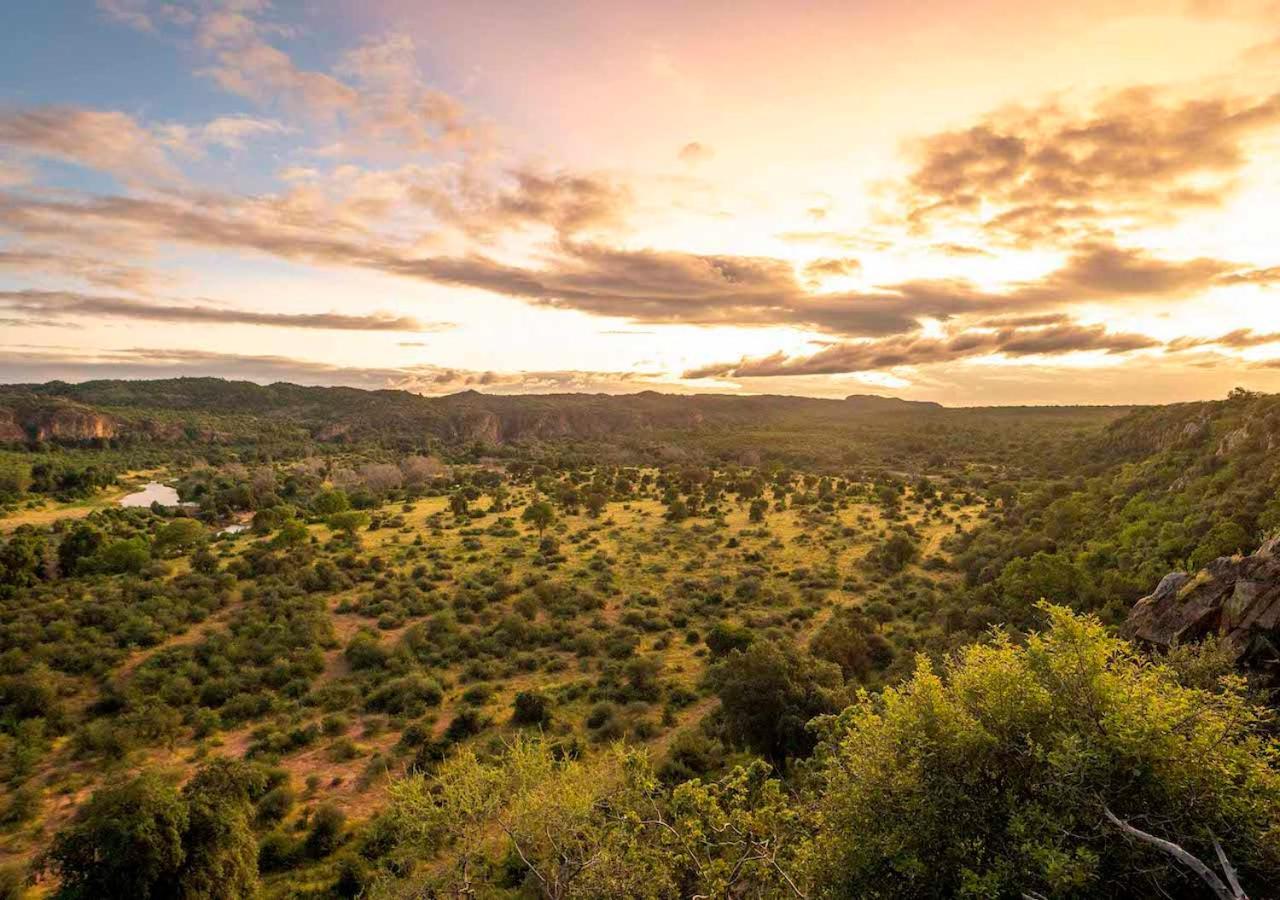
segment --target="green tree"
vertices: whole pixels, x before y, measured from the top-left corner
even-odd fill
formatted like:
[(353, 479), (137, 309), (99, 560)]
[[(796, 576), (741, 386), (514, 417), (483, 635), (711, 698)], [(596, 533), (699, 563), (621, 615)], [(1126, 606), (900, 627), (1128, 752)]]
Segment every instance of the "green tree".
[(43, 536), (33, 532), (25, 526), (13, 534), (7, 542), (0, 542), (0, 587), (7, 587), (11, 589), (30, 587), (40, 579), (47, 544)]
[(319, 859), (327, 856), (334, 852), (342, 842), (346, 816), (339, 807), (331, 803), (326, 803), (317, 808), (311, 819), (311, 826), (302, 848), (311, 859)]
[(0, 458), (0, 501), (15, 500), (21, 497), (32, 486), (32, 472), (29, 464), (17, 459), (7, 458)]
[(591, 491), (585, 495), (585, 505), (588, 516), (592, 518), (598, 518), (601, 514), (605, 507), (608, 499), (606, 495), (599, 491)]
[(546, 530), (555, 520), (555, 511), (551, 504), (544, 500), (539, 500), (527, 505), (521, 516), (522, 521), (536, 528), (540, 537)]
[(521, 691), (516, 694), (513, 703), (512, 723), (519, 725), (530, 725), (545, 726), (549, 724), (551, 719), (551, 704), (549, 698), (543, 693), (536, 691)]
[(342, 533), (348, 540), (354, 540), (358, 531), (369, 524), (370, 518), (368, 513), (356, 510), (349, 510), (329, 515), (326, 520), (327, 526), (333, 531)]
[(736, 650), (744, 650), (752, 644), (755, 639), (755, 634), (751, 629), (725, 621), (716, 623), (705, 635), (704, 640), (713, 658), (721, 658)]
[(97, 555), (96, 564), (103, 572), (110, 574), (137, 574), (151, 561), (150, 545), (140, 535), (130, 538), (117, 540), (103, 547)]
[(350, 502), (346, 493), (339, 489), (320, 492), (312, 499), (312, 508), (318, 515), (325, 516), (346, 511), (350, 508)]
[(190, 518), (179, 518), (163, 526), (157, 531), (153, 543), (153, 549), (158, 556), (165, 557), (194, 549), (207, 541), (207, 533), (202, 523)]
[(1215, 860), (1214, 839), (1218, 839), (1247, 884), (1268, 885), (1280, 880), (1280, 780), (1275, 741), (1264, 733), (1265, 714), (1247, 701), (1240, 678), (1227, 678), (1212, 690), (1182, 685), (1173, 669), (1149, 662), (1090, 618), (1076, 617), (1064, 608), (1044, 606), (1051, 627), (1021, 646), (1004, 637), (968, 648), (940, 675), (924, 660), (908, 683), (862, 700), (822, 727), (826, 735), (815, 759), (818, 828), (810, 874), (820, 897), (889, 897), (1018, 896), (1034, 892), (1051, 897), (1203, 896), (1203, 887), (1187, 869), (1150, 845), (1132, 840), (1107, 821), (1108, 809), (1206, 860)]
[(909, 535), (903, 532), (895, 532), (871, 552), (870, 559), (886, 573), (895, 574), (902, 571), (919, 556), (919, 549), (915, 540)]
[(254, 812), (250, 797), (261, 792), (265, 783), (264, 775), (242, 762), (223, 758), (212, 761), (201, 768), (181, 792), (189, 815), (183, 839), (185, 858), (181, 875), (181, 896), (186, 900), (248, 900), (258, 894), (258, 847), (251, 821)]
[(70, 824), (55, 836), (48, 854), (48, 863), (60, 882), (56, 896), (65, 900), (142, 900), (179, 896), (176, 887), (185, 855), (183, 839), (188, 823), (188, 809), (171, 782), (153, 774), (145, 774), (129, 782), (99, 789), (77, 813)]
[(467, 746), (441, 765), (435, 777), (413, 776), (393, 784), (391, 816), (407, 848), (421, 854), (447, 841), (452, 847), (454, 865), (435, 887), (459, 896), (472, 896), (482, 872), (486, 846), (494, 834), (501, 835), (527, 883), (548, 900), (605, 897), (661, 898), (678, 895), (668, 865), (662, 864), (654, 843), (644, 839), (648, 830), (630, 810), (642, 810), (640, 802), (652, 781), (642, 756), (616, 747), (588, 760), (562, 759), (542, 740), (517, 737), (500, 757), (484, 762)]
[(58, 547), (59, 570), (65, 576), (75, 575), (82, 560), (90, 559), (100, 550), (106, 539), (103, 530), (87, 522), (77, 522), (71, 526), (63, 536)]
[(721, 702), (721, 708), (729, 733), (776, 765), (783, 765), (790, 757), (807, 756), (817, 739), (806, 727), (810, 719), (837, 711), (844, 705), (843, 683), (839, 668), (831, 663), (817, 659), (788, 643), (758, 639), (744, 650), (734, 650), (709, 672), (709, 683)]
[(819, 629), (810, 642), (810, 651), (814, 656), (834, 663), (839, 666), (846, 682), (866, 682), (872, 673), (882, 671), (890, 665), (894, 658), (893, 646), (876, 630), (875, 623), (856, 608), (843, 608), (835, 611)]
[(1215, 524), (1201, 540), (1192, 554), (1189, 562), (1193, 569), (1202, 568), (1213, 560), (1221, 556), (1226, 556), (1251, 549), (1253, 544), (1244, 528), (1236, 521), (1220, 521)]
[(455, 491), (449, 498), (450, 511), (457, 517), (463, 517), (469, 515), (469, 504), (466, 495), (460, 491)]
[(298, 546), (307, 542), (310, 534), (305, 524), (297, 519), (290, 517), (282, 521), (276, 534), (272, 537), (270, 542), (273, 547), (284, 548)]

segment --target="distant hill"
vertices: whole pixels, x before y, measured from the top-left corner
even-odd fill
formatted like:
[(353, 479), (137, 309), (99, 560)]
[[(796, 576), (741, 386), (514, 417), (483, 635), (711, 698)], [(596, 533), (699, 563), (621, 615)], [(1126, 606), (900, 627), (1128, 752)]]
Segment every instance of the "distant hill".
[(455, 446), (477, 443), (493, 447), (534, 442), (582, 442), (639, 448), (663, 445), (677, 452), (709, 453), (721, 458), (755, 460), (759, 455), (781, 461), (870, 462), (906, 467), (934, 456), (952, 434), (972, 458), (974, 451), (1019, 446), (1046, 453), (1066, 434), (1098, 428), (1126, 413), (1127, 408), (1048, 407), (949, 409), (935, 403), (859, 394), (836, 400), (788, 396), (676, 395), (647, 391), (630, 395), (570, 394), (504, 396), (469, 391), (442, 397), (427, 397), (403, 391), (249, 383), (205, 377), (144, 381), (110, 380), (0, 386), (0, 441), (13, 444), (37, 441), (66, 444), (159, 442), (236, 443), (263, 441), (370, 442), (403, 448), (436, 444)]
[(427, 397), (399, 390), (368, 391), (351, 388), (306, 387), (285, 383), (263, 385), (210, 378), (181, 378), (150, 381), (101, 381), (0, 386), (0, 435), (6, 440), (42, 439), (75, 441), (117, 436), (135, 429), (156, 432), (139, 413), (155, 412), (256, 417), (299, 424), (321, 440), (369, 438), (390, 430), (426, 433), (446, 441), (477, 440), (498, 444), (528, 439), (599, 438), (623, 433), (756, 423), (781, 417), (836, 418), (882, 412), (942, 410), (939, 404), (855, 394), (842, 401), (780, 396), (669, 395), (648, 391), (632, 395), (572, 394), (501, 396), (469, 391), (442, 397)]

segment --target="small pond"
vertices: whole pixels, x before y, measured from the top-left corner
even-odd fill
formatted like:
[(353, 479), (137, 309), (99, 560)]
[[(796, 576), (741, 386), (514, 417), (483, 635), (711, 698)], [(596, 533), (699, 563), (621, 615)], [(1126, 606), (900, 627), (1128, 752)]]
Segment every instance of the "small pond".
[(119, 502), (122, 507), (149, 507), (153, 502), (157, 502), (164, 506), (179, 506), (179, 497), (177, 491), (173, 487), (155, 482), (149, 482), (143, 489), (125, 496)]

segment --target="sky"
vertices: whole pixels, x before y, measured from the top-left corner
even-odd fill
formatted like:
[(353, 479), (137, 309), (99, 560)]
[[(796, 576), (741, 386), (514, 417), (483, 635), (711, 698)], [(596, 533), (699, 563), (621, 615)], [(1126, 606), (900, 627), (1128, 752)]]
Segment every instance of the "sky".
[(13, 6), (0, 39), (0, 382), (194, 376), (412, 390), (423, 394), (660, 391), (827, 396), (875, 393), (956, 405), (1154, 403), (1221, 397), (1234, 387), (1280, 392), (1280, 0), (1027, 3), (1023, 0), (793, 2), (317, 0), (45, 0)]

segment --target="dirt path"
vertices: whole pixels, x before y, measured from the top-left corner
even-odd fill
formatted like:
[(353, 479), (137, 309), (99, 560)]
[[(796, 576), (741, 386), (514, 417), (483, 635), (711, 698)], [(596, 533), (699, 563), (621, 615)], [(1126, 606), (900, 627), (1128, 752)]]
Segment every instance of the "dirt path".
[(226, 625), (229, 620), (244, 604), (243, 598), (237, 595), (230, 603), (203, 621), (193, 625), (185, 631), (171, 636), (158, 644), (135, 652), (118, 667), (115, 674), (118, 679), (128, 678), (146, 661), (157, 654), (168, 649), (195, 643), (208, 636), (217, 629)]

